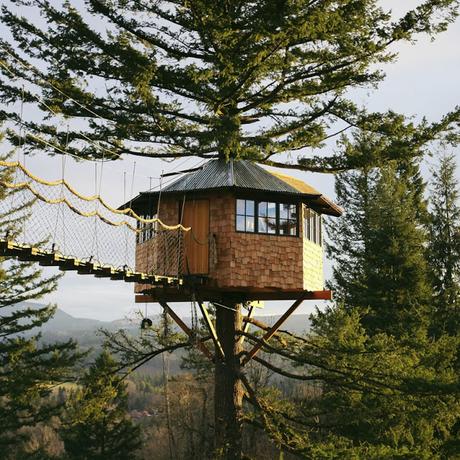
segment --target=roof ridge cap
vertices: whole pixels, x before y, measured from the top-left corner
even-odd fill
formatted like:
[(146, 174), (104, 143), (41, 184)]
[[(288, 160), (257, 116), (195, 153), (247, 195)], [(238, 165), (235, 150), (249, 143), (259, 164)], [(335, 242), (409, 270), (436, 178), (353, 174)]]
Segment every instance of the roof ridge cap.
[(234, 174), (234, 170), (233, 159), (230, 159), (229, 176), (229, 185), (233, 187), (234, 186), (235, 186)]

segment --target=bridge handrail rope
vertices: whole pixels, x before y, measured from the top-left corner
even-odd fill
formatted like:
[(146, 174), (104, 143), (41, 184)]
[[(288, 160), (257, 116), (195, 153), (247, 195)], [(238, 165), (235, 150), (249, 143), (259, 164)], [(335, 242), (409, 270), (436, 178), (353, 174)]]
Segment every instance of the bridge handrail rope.
[[(99, 191), (97, 187), (97, 168), (95, 178), (96, 182), (95, 195), (87, 196), (80, 194), (66, 181), (64, 175), (66, 155), (82, 158), (69, 150), (69, 127), (68, 122), (65, 145), (58, 139), (57, 144), (51, 138), (44, 138), (36, 134), (33, 126), (23, 120), (22, 114), (24, 101), (24, 84), (22, 84), (22, 102), (19, 117), (3, 113), (4, 118), (19, 126), (19, 151), (27, 136), (36, 141), (43, 144), (64, 155), (62, 169), (62, 180), (48, 181), (34, 175), (25, 167), (25, 156), (22, 164), (18, 155), (18, 162), (0, 161), (0, 168), (14, 168), (13, 176), (7, 176), (0, 179), (0, 185), (10, 190), (12, 199), (18, 193), (25, 199), (36, 200), (36, 203), (59, 205), (48, 208), (51, 213), (56, 213), (55, 225), (52, 232), (38, 240), (38, 235), (49, 227), (49, 220), (46, 213), (38, 213), (35, 220), (39, 221), (38, 227), (31, 225), (33, 235), (25, 235), (25, 220), (22, 232), (23, 243), (15, 242), (6, 234), (6, 238), (0, 238), (1, 245), (12, 245), (13, 255), (18, 249), (30, 250), (32, 255), (56, 255), (61, 254), (67, 264), (73, 257), (68, 254), (75, 254), (74, 260), (86, 261), (90, 264), (96, 262), (95, 254), (99, 260), (99, 252), (92, 250), (88, 254), (88, 248), (81, 239), (90, 236), (91, 232), (81, 234), (83, 222), (87, 219), (71, 218), (72, 214), (86, 218), (98, 218), (94, 221), (97, 226), (98, 219), (108, 225), (113, 229), (123, 227), (136, 235), (144, 231), (142, 227), (148, 224), (155, 229), (155, 237), (157, 241), (150, 249), (156, 248), (156, 270), (164, 271), (166, 277), (170, 276), (171, 270), (170, 252), (178, 251), (177, 277), (180, 277), (180, 265), (183, 240), (182, 232), (189, 232), (193, 239), (197, 240), (191, 228), (183, 226), (181, 221), (179, 225), (167, 225), (158, 218), (147, 218), (139, 215), (130, 207), (121, 210), (111, 207), (101, 198), (102, 172), (106, 151), (115, 157), (119, 157), (119, 152), (113, 150), (82, 132), (78, 133), (78, 138), (85, 140), (97, 149), (103, 150)], [(114, 121), (98, 115), (95, 111), (73, 99), (52, 82), (47, 80), (39, 69), (25, 61), (12, 50), (7, 49), (0, 44), (0, 49), (12, 59), (11, 61), (0, 59), (0, 66), (14, 78), (33, 84), (44, 83), (95, 117), (107, 122)], [(125, 274), (131, 270), (126, 249), (123, 265), (112, 264), (121, 254), (112, 246), (116, 239), (105, 238), (101, 241), (105, 254), (111, 254), (108, 258), (111, 263), (97, 262), (108, 268), (116, 266), (121, 267)], [(27, 90), (28, 96), (37, 100), (50, 113), (59, 119), (62, 114), (47, 104), (43, 97), (32, 90)], [(114, 221), (99, 212), (100, 205), (106, 210), (115, 215), (125, 216), (136, 221), (137, 225), (132, 225), (128, 220)], [(15, 70), (9, 65), (13, 60), (25, 69), (33, 73), (34, 77)], [(72, 234), (68, 249), (66, 245), (66, 227)], [(58, 224), (60, 213), (62, 217), (60, 239), (58, 239)], [(90, 211), (86, 212), (84, 202), (94, 203)], [(12, 208), (12, 212), (21, 212), (21, 206)], [(21, 182), (18, 178), (18, 172), (25, 175)], [(128, 254), (134, 256), (134, 246)], [(51, 187), (59, 187), (59, 194)], [(32, 198), (24, 197), (28, 193), (32, 194)], [(66, 197), (65, 191), (70, 192), (70, 197)], [(97, 239), (97, 230), (92, 235)], [(74, 197), (83, 202), (73, 201)], [(135, 244), (135, 240), (130, 240), (130, 244)], [(47, 197), (44, 191), (52, 194)], [(47, 250), (41, 243), (46, 243)], [(136, 273), (143, 276), (147, 273)], [(39, 191), (40, 185), (45, 186)], [(91, 161), (101, 161), (95, 158)], [(110, 232), (107, 226), (105, 232)]]
[[(150, 243), (146, 246), (141, 247), (141, 252), (154, 251), (155, 258), (145, 263), (142, 258), (135, 257), (136, 237), (145, 229), (133, 217), (118, 213), (113, 215), (95, 200), (89, 201), (81, 200), (62, 185), (63, 181), (45, 181), (35, 182), (16, 163), (0, 160), (0, 188), (5, 192), (0, 204), (10, 219), (17, 219), (19, 223), (25, 219), (29, 220), (27, 235), (24, 229), (17, 228), (15, 232), (9, 232), (7, 226), (0, 236), (0, 252), (5, 255), (16, 256), (50, 265), (58, 265), (66, 270), (77, 270), (82, 273), (88, 273), (147, 284), (165, 282), (169, 279), (181, 281), (181, 272), (178, 268), (178, 264), (181, 259), (183, 234), (191, 230), (181, 225), (167, 226), (158, 219), (141, 219), (145, 222), (157, 222), (149, 237)], [(91, 240), (95, 235), (92, 218), (100, 223), (97, 233), (100, 233), (97, 247), (91, 246)], [(13, 200), (17, 201), (12, 208)]]
[(14, 189), (22, 189), (26, 188), (32, 193), (40, 200), (48, 204), (59, 204), (63, 203), (67, 205), (73, 212), (83, 217), (93, 217), (97, 216), (104, 222), (115, 227), (125, 225), (129, 228), (134, 232), (141, 232), (136, 227), (132, 226), (129, 222), (125, 221), (117, 222), (111, 221), (102, 215), (98, 211), (94, 211), (86, 212), (82, 211), (73, 206), (65, 197), (61, 198), (54, 199), (50, 199), (41, 194), (37, 191), (27, 182), (18, 183), (16, 184), (5, 181), (0, 180), (0, 184), (7, 188)]
[[(17, 168), (24, 172), (33, 181), (46, 186), (64, 186), (74, 195), (80, 199), (88, 202), (97, 201), (103, 205), (106, 209), (115, 214), (126, 215), (144, 224), (157, 223), (163, 228), (169, 230), (181, 230), (187, 232), (192, 229), (189, 227), (185, 227), (181, 224), (173, 225), (167, 225), (158, 218), (146, 219), (140, 216), (130, 208), (120, 210), (112, 207), (103, 200), (99, 195), (87, 196), (81, 194), (74, 189), (65, 179), (61, 179), (53, 181), (48, 181), (40, 178), (32, 173), (19, 162), (11, 162), (0, 160), (0, 166), (11, 168)], [(9, 188), (27, 188), (39, 199), (49, 204), (54, 204), (65, 203), (75, 212), (85, 217), (91, 217), (97, 215), (103, 220), (106, 219), (97, 212), (85, 213), (81, 211), (74, 209), (72, 205), (66, 198), (52, 199), (45, 197), (33, 188), (28, 181), (14, 184), (6, 181), (0, 181), (1, 184)], [(120, 225), (125, 224), (136, 232), (142, 231), (134, 227), (126, 221), (118, 223), (107, 221), (111, 225)]]

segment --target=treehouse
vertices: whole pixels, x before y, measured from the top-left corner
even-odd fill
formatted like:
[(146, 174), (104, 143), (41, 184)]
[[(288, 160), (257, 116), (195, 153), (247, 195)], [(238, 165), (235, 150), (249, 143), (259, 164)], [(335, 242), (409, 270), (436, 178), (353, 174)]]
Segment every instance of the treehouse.
[[(155, 301), (162, 298), (174, 301), (190, 300), (190, 286), (198, 286), (204, 300), (217, 300), (233, 294), (242, 300), (272, 300), (295, 299), (305, 292), (317, 293), (317, 298), (324, 298), (323, 279), (322, 215), (341, 216), (342, 209), (311, 186), (295, 178), (267, 170), (250, 161), (217, 159), (207, 162), (204, 166), (188, 173), (159, 191), (142, 193), (125, 205), (146, 218), (157, 218), (167, 225), (181, 224), (191, 229), (178, 236), (175, 243), (181, 245), (180, 257), (175, 260), (161, 260), (163, 272), (178, 273), (184, 280), (184, 284), (175, 288), (162, 288), (136, 283), (136, 301)], [(140, 225), (136, 247), (136, 270), (148, 273), (156, 262), (158, 268), (158, 234), (154, 224)]]

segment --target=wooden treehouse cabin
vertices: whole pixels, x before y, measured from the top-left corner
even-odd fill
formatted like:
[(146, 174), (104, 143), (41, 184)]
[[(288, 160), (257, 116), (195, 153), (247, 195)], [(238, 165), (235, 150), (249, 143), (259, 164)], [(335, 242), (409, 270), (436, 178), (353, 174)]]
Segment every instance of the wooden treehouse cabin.
[[(191, 227), (191, 231), (185, 232), (177, 243), (181, 245), (180, 260), (163, 261), (165, 272), (177, 272), (185, 282), (174, 288), (135, 284), (136, 300), (140, 302), (161, 300), (180, 301), (190, 300), (193, 289), (199, 291), (202, 300), (222, 300), (230, 296), (241, 301), (297, 299), (306, 292), (310, 293), (309, 298), (328, 299), (331, 294), (323, 289), (322, 215), (341, 216), (342, 209), (311, 186), (295, 178), (267, 170), (250, 161), (217, 159), (209, 161), (199, 169), (188, 173), (159, 191), (142, 193), (123, 206), (131, 206), (138, 214), (149, 218), (157, 217), (167, 225), (181, 224), (185, 227)], [(140, 228), (136, 248), (136, 270), (148, 273), (152, 269), (157, 233), (151, 224)]]

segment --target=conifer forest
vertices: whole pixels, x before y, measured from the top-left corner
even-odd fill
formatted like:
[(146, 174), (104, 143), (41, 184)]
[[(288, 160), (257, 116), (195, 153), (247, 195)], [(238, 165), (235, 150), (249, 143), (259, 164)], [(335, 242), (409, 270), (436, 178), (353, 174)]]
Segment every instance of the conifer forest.
[[(77, 460), (460, 460), (460, 108), (458, 43), (447, 44), (432, 63), (429, 50), (455, 30), (460, 41), (457, 0), (111, 0), (0, 0), (0, 460)], [(389, 86), (407, 109), (398, 111), (377, 96)], [(412, 66), (417, 74), (403, 91), (403, 69)], [(453, 49), (451, 72), (435, 68)], [(88, 318), (102, 318), (102, 299), (111, 304), (104, 321)], [(430, 92), (417, 93), (421, 81), (430, 86)], [(431, 77), (433, 69), (443, 73), (442, 81)], [(118, 164), (134, 165), (119, 175)], [(127, 309), (132, 304), (130, 319), (120, 320)], [(87, 309), (78, 313), (75, 301)]]

